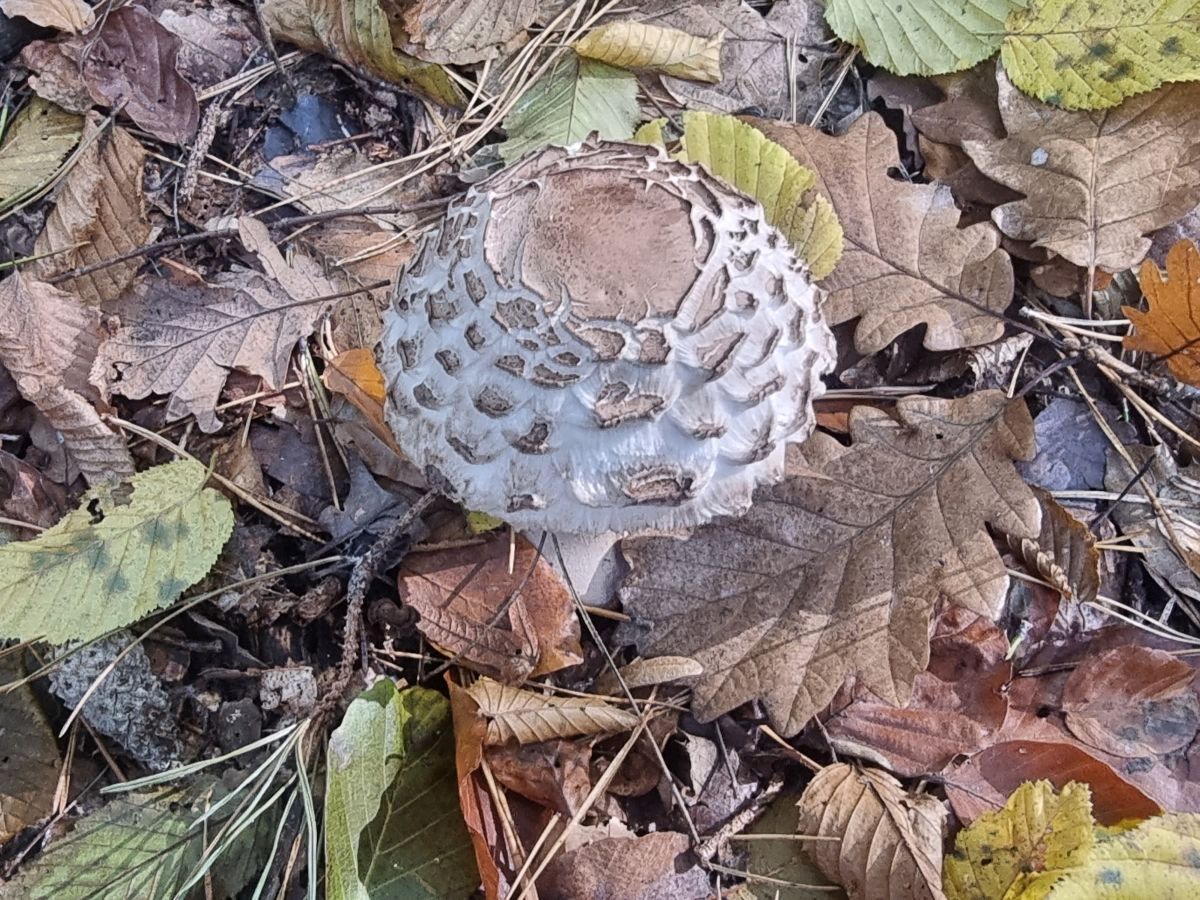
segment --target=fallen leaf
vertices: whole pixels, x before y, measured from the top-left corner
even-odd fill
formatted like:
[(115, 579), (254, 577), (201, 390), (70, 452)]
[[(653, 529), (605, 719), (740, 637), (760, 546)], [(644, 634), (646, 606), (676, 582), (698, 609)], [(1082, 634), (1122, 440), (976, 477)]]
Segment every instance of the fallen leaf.
[(386, 422), (384, 410), (384, 399), (385, 387), (382, 374), (376, 365), (373, 351), (363, 348), (348, 350), (327, 361), (321, 380), (326, 388), (345, 397), (363, 416), (372, 433), (400, 456), (400, 451), (393, 432)]
[(1006, 235), (1051, 250), (1083, 268), (1098, 267), (1114, 272), (1133, 267), (1145, 256), (1152, 242), (1145, 235), (1185, 216), (1200, 200), (1200, 165), (1193, 153), (1200, 136), (1200, 84), (1174, 84), (1135, 98), (1115, 110), (1086, 113), (1051, 109), (1026, 97), (999, 75), (999, 104), (1007, 136), (997, 140), (964, 140), (963, 147), (985, 175), (1027, 196), (994, 209), (991, 217)]
[(1002, 809), (984, 814), (957, 835), (954, 851), (945, 857), (944, 881), (948, 900), (988, 900), (992, 898), (1045, 896), (1030, 891), (1046, 873), (1058, 873), (1085, 863), (1091, 854), (1095, 840), (1090, 794), (1087, 786), (1072, 782), (1064, 786), (1060, 795), (1048, 781), (1029, 781), (1014, 790)]
[(549, 562), (523, 536), (518, 538), (510, 571), (509, 538), (503, 534), (481, 545), (407, 556), (398, 574), (400, 599), (419, 613), (418, 629), (445, 653), (469, 668), (511, 684), (583, 662), (579, 628), (570, 593)]
[[(143, 182), (144, 149), (124, 129), (115, 126), (102, 134), (97, 119), (88, 119), (82, 140), (90, 143), (76, 161), (55, 195), (55, 204), (35, 245), (35, 254), (42, 257), (29, 267), (42, 280), (116, 257), (141, 247), (149, 238), (151, 227), (146, 215)], [(117, 298), (132, 282), (143, 260), (136, 258), (101, 268), (90, 274), (66, 279), (59, 286), (78, 295), (85, 303), (95, 306)]]
[[(27, 684), (16, 689), (0, 693), (0, 726), (5, 738), (5, 751), (0, 760), (0, 841), (7, 842), (24, 829), (48, 818), (53, 811), (61, 762), (55, 731), (38, 704), (38, 700), (31, 686)], [(5, 686), (25, 676), (19, 653), (11, 653), (0, 660), (0, 670)]]
[(652, 686), (678, 680), (697, 677), (704, 672), (698, 661), (686, 657), (670, 656), (661, 656), (648, 659), (639, 659), (620, 668), (621, 679), (630, 689)]
[(1040, 488), (1033, 488), (1034, 492), (1042, 508), (1041, 532), (1037, 538), (1010, 539), (1010, 544), (1032, 574), (1037, 575), (1050, 584), (1066, 599), (1087, 602), (1094, 600), (1100, 588), (1100, 555), (1095, 545), (1095, 537), (1087, 526), (1055, 501), (1050, 493)]
[(0, 201), (13, 202), (40, 189), (55, 173), (65, 157), (78, 142), (82, 131), (82, 118), (36, 96), (17, 115), (4, 134), (4, 141), (0, 148)]
[(244, 247), (256, 255), (268, 278), (279, 284), (293, 300), (303, 303), (337, 293), (336, 286), (325, 278), (321, 266), (302, 253), (292, 253), (289, 261), (285, 261), (278, 248), (271, 238), (266, 223), (248, 216), (241, 216), (237, 224), (239, 237)]
[(87, 43), (81, 50), (83, 79), (93, 99), (100, 104), (120, 109), (140, 127), (166, 142), (183, 145), (193, 137), (199, 124), (199, 106), (193, 87), (176, 70), (176, 60), (182, 41), (159, 24), (152, 14), (142, 7), (130, 5), (110, 10), (102, 18), (97, 32), (88, 36)]
[(568, 900), (572, 898), (608, 898), (624, 900), (658, 900), (667, 896), (679, 900), (704, 900), (711, 895), (708, 875), (690, 855), (690, 840), (686, 834), (664, 831), (631, 838), (608, 838), (595, 841), (573, 851), (562, 853), (551, 862), (538, 882), (539, 895), (549, 900)]
[[(0, 450), (0, 498), (0, 512), (10, 518), (29, 523), (35, 527), (21, 530), (19, 536), (23, 538), (32, 537), (37, 530), (51, 527), (67, 510), (65, 491), (45, 477), (42, 472), (10, 453)], [(9, 523), (8, 528), (17, 527)], [(8, 536), (13, 539), (11, 531)]]
[(594, 132), (602, 139), (621, 140), (630, 138), (639, 115), (637, 100), (637, 81), (632, 74), (597, 61), (581, 58), (572, 51), (563, 56), (521, 97), (502, 123), (508, 138), (498, 150), (507, 163), (531, 151), (550, 145), (564, 146), (580, 142)]
[(69, 33), (78, 33), (88, 29), (94, 21), (94, 14), (90, 6), (83, 0), (0, 0), (0, 10), (8, 17), (20, 16), (39, 26), (52, 28)]
[(1167, 754), (1185, 749), (1192, 743), (1200, 726), (1200, 699), (1194, 685), (1195, 669), (1165, 651), (1129, 645), (1087, 658), (1073, 671), (1064, 688), (1062, 702), (1067, 727), (1080, 741), (1112, 755), (1134, 759)]
[(882, 765), (901, 777), (914, 777), (941, 770), (957, 756), (979, 751), (1003, 725), (1008, 708), (1006, 693), (1012, 672), (1006, 636), (993, 622), (957, 607), (948, 607), (938, 619), (930, 644), (929, 668), (915, 677), (912, 697), (904, 708), (889, 706), (859, 689), (848, 704), (833, 703), (833, 712), (823, 725), (833, 748), (840, 753), (859, 756)]
[(1139, 282), (1148, 304), (1146, 312), (1127, 306), (1122, 307), (1122, 312), (1137, 330), (1126, 336), (1123, 343), (1125, 349), (1153, 354), (1157, 361), (1165, 361), (1170, 372), (1176, 379), (1200, 387), (1200, 251), (1192, 241), (1184, 239), (1173, 245), (1167, 255), (1165, 276), (1151, 259), (1143, 262), (1139, 272)]
[(37, 407), (60, 434), (80, 472), (92, 484), (134, 474), (133, 462), (123, 438), (103, 422), (88, 398), (93, 393), (84, 374), (90, 366), (99, 341), (99, 312), (80, 303), (76, 296), (44, 283), (31, 280), (19, 271), (0, 284), (0, 362), (10, 371), (22, 396)]
[(366, 74), (411, 87), (437, 103), (453, 107), (463, 106), (463, 94), (440, 66), (415, 59), (395, 49), (387, 15), (378, 0), (264, 0), (261, 9), (263, 20), (274, 36), (308, 50), (326, 55)]
[(214, 409), (227, 376), (235, 369), (260, 377), (268, 389), (282, 387), (294, 344), (309, 334), (328, 303), (296, 303), (276, 281), (251, 270), (235, 268), (215, 276), (212, 284), (187, 284), (175, 278), (146, 277), (119, 301), (106, 307), (106, 311), (116, 316), (121, 324), (101, 346), (90, 378), (105, 395), (111, 393), (137, 399), (153, 394), (168, 395), (165, 416), (170, 421), (192, 413), (202, 431), (213, 432), (222, 427)]
[(1023, 0), (981, 0), (963, 5), (941, 4), (933, 0), (913, 0), (899, 5), (875, 0), (830, 0), (826, 10), (826, 19), (837, 36), (859, 48), (867, 61), (899, 75), (933, 75), (966, 69), (992, 55), (1001, 45), (1006, 17), (1023, 4)]
[(765, 137), (762, 132), (732, 117), (686, 111), (679, 159), (698, 164), (760, 203), (768, 222), (780, 230), (792, 245), (799, 257), (807, 263), (814, 281), (826, 278), (835, 268), (843, 252), (843, 229), (829, 201), (815, 190), (816, 174), (798, 163), (783, 147)]
[(0, 545), (0, 635), (28, 640), (43, 637), (52, 643), (93, 638), (109, 630), (127, 625), (175, 600), (181, 592), (207, 574), (233, 528), (233, 512), (227, 499), (205, 485), (209, 474), (198, 462), (182, 459), (134, 475), (125, 483), (90, 490), (81, 500), (78, 508), (33, 540)]
[(1065, 0), (1039, 0), (1013, 7), (1001, 50), (1001, 61), (1014, 84), (1045, 103), (1070, 109), (1103, 109), (1117, 106), (1125, 99), (1154, 89), (1167, 82), (1200, 80), (1200, 4), (1188, 1), (1166, 5), (1149, 0), (1097, 0), (1085, 7)]
[(850, 897), (887, 897), (893, 900), (941, 900), (942, 835), (945, 825), (946, 811), (937, 799), (927, 794), (910, 794), (887, 772), (838, 763), (823, 768), (807, 786), (799, 802), (798, 834), (837, 838), (837, 841), (808, 841), (803, 846), (825, 876), (845, 888)]
[(543, 5), (537, 0), (414, 0), (410, 1), (402, 16), (413, 55), (435, 62), (462, 65), (493, 58), (523, 42), (526, 30), (533, 24)]
[(866, 688), (888, 703), (904, 704), (916, 675), (925, 669), (929, 652), (928, 621), (933, 606), (942, 595), (981, 615), (995, 616), (1005, 596), (1007, 577), (984, 523), (1033, 537), (1039, 526), (1038, 504), (1012, 467), (1012, 460), (1032, 455), (1032, 423), (1024, 405), (992, 390), (955, 400), (909, 397), (897, 401), (894, 419), (882, 410), (859, 406), (850, 414), (851, 447), (820, 433), (790, 450), (784, 482), (756, 491), (755, 503), (745, 518), (698, 528), (688, 540), (648, 539), (622, 542), (632, 570), (620, 596), (633, 621), (618, 636), (635, 641), (643, 655), (674, 654), (694, 657), (706, 670), (694, 688), (693, 706), (699, 718), (707, 720), (752, 699), (761, 698), (773, 723), (786, 734), (794, 734), (828, 701), (846, 678), (855, 674)]
[(78, 55), (70, 53), (70, 41), (31, 41), (23, 48), (19, 57), (20, 64), (31, 71), (29, 85), (38, 96), (70, 112), (78, 114), (87, 113), (93, 106), (92, 98), (81, 78)]
[(987, 222), (959, 228), (960, 213), (947, 186), (913, 184), (892, 179), (887, 171), (898, 164), (895, 137), (876, 113), (862, 116), (843, 137), (833, 138), (811, 128), (752, 119), (748, 121), (790, 152), (800, 164), (818, 173), (817, 189), (829, 199), (844, 231), (845, 250), (835, 271), (822, 285), (831, 292), (824, 311), (829, 322), (835, 325), (859, 317), (854, 339), (859, 354), (874, 353), (908, 330), (925, 324), (924, 346), (931, 350), (947, 350), (990, 343), (1004, 334), (1003, 312), (1012, 300), (1013, 277), (1010, 259), (1000, 247), (1000, 234)]
[(743, 889), (756, 900), (834, 900), (828, 888), (834, 886), (816, 867), (802, 848), (804, 842), (795, 840), (799, 824), (798, 795), (784, 792), (773, 800), (762, 815), (744, 833), (756, 837), (746, 844), (747, 861), (746, 870), (753, 875), (784, 881), (792, 885), (785, 894), (780, 886), (770, 881), (749, 880)]
[(1071, 744), (1015, 740), (993, 744), (963, 763), (947, 770), (943, 775), (947, 796), (957, 817), (965, 823), (970, 823), (985, 813), (1002, 807), (1006, 798), (1024, 782), (1045, 779), (1061, 790), (1074, 781), (1089, 785), (1096, 800), (1094, 815), (1101, 824), (1112, 825), (1126, 819), (1141, 819), (1158, 813), (1160, 809), (1156, 803), (1103, 762)]
[(479, 706), (478, 713), (487, 721), (486, 744), (497, 745), (513, 740), (521, 744), (584, 735), (619, 733), (635, 728), (639, 722), (637, 715), (596, 698), (577, 698), (548, 696), (528, 690), (507, 686), (485, 677), (477, 681), (465, 690)]
[(329, 900), (366, 900), (391, 896), (430, 900), (469, 894), (478, 885), (478, 875), (471, 863), (471, 847), (456, 800), (450, 708), (446, 698), (434, 691), (414, 686), (400, 691), (386, 678), (355, 698), (329, 740), (324, 813), (327, 887)]
[(600, 25), (572, 44), (578, 54), (619, 68), (654, 71), (694, 81), (716, 83), (721, 80), (720, 55), (724, 34), (720, 32), (712, 37), (698, 37), (677, 29), (665, 28), (641, 22), (623, 20)]
[(590, 772), (591, 750), (589, 744), (560, 740), (523, 745), (507, 745), (487, 748), (486, 758), (493, 775), (502, 785), (541, 806), (555, 811), (570, 819), (581, 808), (592, 786)]

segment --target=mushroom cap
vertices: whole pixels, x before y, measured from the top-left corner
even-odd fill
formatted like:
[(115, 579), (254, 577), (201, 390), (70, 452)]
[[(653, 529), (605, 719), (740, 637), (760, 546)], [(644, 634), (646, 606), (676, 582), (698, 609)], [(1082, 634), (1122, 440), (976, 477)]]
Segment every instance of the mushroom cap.
[(581, 534), (676, 529), (747, 511), (755, 485), (782, 478), (785, 440), (806, 438), (814, 424), (811, 401), (823, 391), (821, 376), (833, 368), (835, 344), (818, 310), (818, 293), (783, 235), (767, 223), (760, 205), (697, 167), (671, 160), (659, 148), (590, 140), (574, 147), (543, 150), (475, 185), (453, 205), (399, 274), (378, 354), (387, 385), (386, 416), (401, 448), (418, 466), (434, 468), (457, 491), (462, 504), (522, 527)]

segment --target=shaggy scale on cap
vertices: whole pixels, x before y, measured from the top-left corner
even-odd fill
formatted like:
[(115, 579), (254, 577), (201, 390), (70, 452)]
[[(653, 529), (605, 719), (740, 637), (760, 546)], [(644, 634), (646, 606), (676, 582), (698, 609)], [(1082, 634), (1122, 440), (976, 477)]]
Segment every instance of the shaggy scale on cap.
[(782, 234), (766, 223), (761, 206), (698, 168), (670, 160), (660, 149), (631, 144), (590, 141), (571, 149), (550, 149), (526, 158), (468, 190), (400, 273), (381, 339), (380, 364), (388, 385), (387, 419), (403, 451), (419, 466), (435, 468), (457, 491), (463, 505), (527, 528), (582, 534), (680, 528), (747, 511), (755, 485), (782, 478), (785, 440), (805, 438), (813, 428), (812, 402), (834, 362), (834, 342), (817, 309), (817, 292)]

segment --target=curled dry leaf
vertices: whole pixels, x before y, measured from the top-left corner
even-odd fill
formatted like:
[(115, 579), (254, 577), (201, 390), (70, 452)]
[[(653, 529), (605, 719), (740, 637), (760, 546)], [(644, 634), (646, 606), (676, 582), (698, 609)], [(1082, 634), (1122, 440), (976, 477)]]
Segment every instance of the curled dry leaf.
[(403, 24), (414, 56), (434, 62), (461, 65), (492, 58), (523, 43), (526, 29), (535, 21), (543, 4), (537, 0), (410, 0), (403, 14)]
[(1126, 645), (1088, 658), (1073, 671), (1064, 688), (1062, 703), (1067, 728), (1082, 742), (1114, 756), (1136, 759), (1167, 754), (1187, 748), (1195, 738), (1200, 721), (1200, 698), (1194, 685), (1196, 672), (1191, 666), (1166, 651)]
[(1066, 599), (1086, 602), (1094, 600), (1100, 586), (1100, 555), (1095, 545), (1095, 537), (1089, 528), (1058, 503), (1049, 492), (1039, 488), (1032, 488), (1042, 508), (1041, 532), (1036, 539), (1009, 537), (1009, 544), (1030, 571), (1049, 583)]
[[(88, 144), (57, 191), (55, 205), (35, 243), (35, 254), (42, 257), (30, 267), (42, 280), (119, 256), (144, 245), (150, 233), (143, 191), (143, 165), (146, 152), (130, 134), (117, 126), (103, 133), (94, 118), (85, 125), (83, 140)], [(78, 295), (87, 304), (95, 306), (116, 299), (131, 284), (142, 261), (133, 259), (62, 281), (60, 286)]]
[(161, 140), (183, 145), (195, 134), (199, 121), (199, 105), (192, 85), (176, 70), (176, 60), (182, 43), (179, 37), (168, 31), (145, 8), (130, 5), (107, 11), (95, 35), (89, 35), (87, 43), (81, 50), (83, 79), (92, 97), (97, 103), (120, 109), (139, 126)]
[(1145, 260), (1139, 271), (1139, 281), (1149, 308), (1143, 311), (1127, 306), (1121, 308), (1137, 331), (1126, 336), (1123, 343), (1126, 349), (1152, 354), (1159, 361), (1165, 361), (1170, 373), (1178, 380), (1200, 388), (1200, 251), (1192, 241), (1184, 239), (1175, 243), (1167, 254), (1165, 275), (1152, 260)]
[(945, 900), (941, 887), (942, 835), (947, 814), (939, 800), (927, 794), (908, 794), (897, 780), (882, 770), (835, 764), (820, 770), (805, 790), (799, 802), (798, 834), (837, 838), (836, 841), (808, 841), (805, 847), (824, 875), (844, 887), (851, 897), (896, 900)]
[(38, 97), (34, 97), (19, 113), (5, 132), (5, 138), (0, 150), (0, 201), (10, 201), (37, 190), (54, 174), (63, 160), (78, 141), (82, 130), (82, 118)]
[(224, 381), (234, 368), (262, 378), (267, 388), (282, 387), (295, 342), (309, 334), (327, 303), (297, 303), (276, 281), (244, 268), (218, 274), (212, 283), (186, 283), (173, 277), (143, 279), (118, 303), (110, 304), (105, 310), (117, 316), (121, 324), (101, 347), (90, 377), (101, 391), (139, 399), (155, 393), (170, 396), (165, 410), (168, 421), (193, 413), (201, 430), (212, 433), (221, 427), (215, 409)]
[(99, 311), (83, 305), (74, 295), (29, 278), (18, 272), (0, 284), (0, 361), (11, 373), (23, 397), (36, 406), (57, 429), (84, 477), (93, 484), (134, 474), (133, 462), (123, 438), (104, 424), (87, 396), (93, 393), (88, 386), (85, 373), (95, 354), (99, 336)]
[(625, 732), (637, 726), (639, 718), (631, 712), (611, 705), (600, 699), (547, 696), (533, 691), (510, 687), (487, 678), (481, 678), (465, 690), (478, 706), (478, 713), (487, 720), (486, 744), (502, 744), (511, 739), (523, 744), (560, 738)]
[(962, 228), (950, 188), (943, 185), (919, 185), (890, 178), (888, 171), (899, 164), (895, 137), (879, 115), (870, 112), (859, 119), (843, 137), (834, 138), (806, 126), (751, 119), (747, 120), (789, 151), (800, 164), (817, 172), (817, 189), (829, 199), (844, 231), (844, 253), (834, 272), (822, 285), (831, 292), (825, 311), (831, 325), (859, 318), (854, 345), (861, 354), (876, 352), (907, 330), (925, 324), (924, 346), (932, 350), (947, 350), (989, 343), (1003, 335), (1002, 313), (1011, 301), (1014, 283), (1010, 258), (1000, 247), (1000, 234), (985, 222)]
[(441, 67), (415, 59), (395, 49), (388, 17), (378, 0), (264, 0), (261, 8), (263, 20), (274, 36), (308, 50), (324, 54), (366, 74), (410, 86), (434, 101), (452, 107), (461, 106), (465, 98)]
[(37, 25), (55, 29), (69, 33), (79, 33), (90, 27), (94, 21), (94, 14), (90, 6), (83, 0), (0, 0), (0, 10), (8, 17), (20, 16)]
[(963, 147), (985, 175), (1027, 196), (994, 209), (991, 217), (1006, 235), (1054, 251), (1076, 265), (1118, 271), (1134, 266), (1144, 258), (1152, 243), (1146, 234), (1179, 220), (1200, 202), (1200, 163), (1194, 151), (1200, 139), (1200, 84), (1173, 84), (1133, 99), (1114, 110), (1086, 113), (1052, 109), (1024, 96), (1001, 74), (999, 78), (999, 105), (1007, 136), (1001, 139), (964, 141)]
[(620, 596), (635, 621), (621, 630), (645, 655), (678, 654), (694, 657), (706, 670), (693, 690), (696, 714), (706, 721), (750, 699), (761, 698), (773, 722), (786, 734), (795, 734), (851, 674), (888, 703), (905, 703), (916, 675), (925, 669), (929, 652), (928, 622), (932, 607), (943, 595), (979, 614), (995, 616), (1004, 600), (1008, 577), (984, 524), (1034, 537), (1041, 523), (1038, 503), (1013, 468), (1012, 460), (1032, 456), (1032, 423), (1024, 405), (992, 390), (953, 400), (911, 397), (898, 400), (894, 418), (881, 410), (857, 406), (850, 415), (851, 447), (821, 433), (790, 449), (784, 482), (756, 492), (754, 505), (742, 519), (700, 527), (686, 542), (667, 538), (626, 541), (622, 546), (632, 570)]
[(633, 21), (618, 21), (604, 24), (594, 29), (572, 45), (578, 54), (620, 68), (655, 71), (685, 79), (713, 83), (720, 82), (720, 51), (724, 38), (723, 32), (710, 37), (698, 37), (679, 30)]
[(583, 661), (578, 626), (569, 590), (544, 557), (526, 539), (518, 537), (514, 564), (509, 572), (509, 538), (503, 534), (482, 545), (407, 556), (398, 576), (401, 599), (419, 613), (418, 629), (442, 651), (468, 667), (512, 685)]

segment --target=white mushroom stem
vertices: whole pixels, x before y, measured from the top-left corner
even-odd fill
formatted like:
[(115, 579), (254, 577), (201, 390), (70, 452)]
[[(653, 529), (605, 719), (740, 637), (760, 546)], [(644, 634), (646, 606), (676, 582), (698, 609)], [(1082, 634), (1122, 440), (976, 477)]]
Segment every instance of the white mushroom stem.
[(560, 575), (567, 578), (582, 602), (589, 605), (604, 606), (611, 602), (620, 579), (623, 563), (617, 550), (617, 544), (623, 535), (611, 532), (595, 535), (586, 535), (544, 532), (537, 530), (529, 530), (522, 533), (535, 547), (540, 546), (542, 554)]

